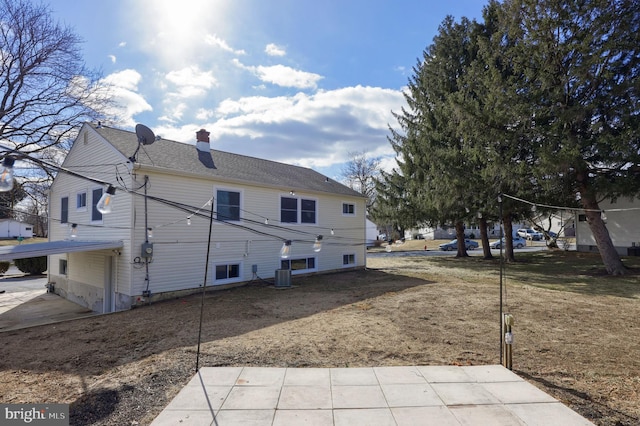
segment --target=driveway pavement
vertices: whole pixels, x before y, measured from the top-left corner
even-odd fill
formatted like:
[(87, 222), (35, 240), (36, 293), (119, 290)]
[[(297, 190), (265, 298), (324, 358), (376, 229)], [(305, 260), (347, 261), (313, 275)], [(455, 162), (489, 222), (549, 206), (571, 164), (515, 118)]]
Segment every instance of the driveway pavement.
[(28, 276), (13, 267), (0, 278), (0, 332), (46, 324), (72, 319), (95, 315), (91, 310), (67, 300), (53, 293), (47, 293), (46, 285), (48, 281), (46, 276)]

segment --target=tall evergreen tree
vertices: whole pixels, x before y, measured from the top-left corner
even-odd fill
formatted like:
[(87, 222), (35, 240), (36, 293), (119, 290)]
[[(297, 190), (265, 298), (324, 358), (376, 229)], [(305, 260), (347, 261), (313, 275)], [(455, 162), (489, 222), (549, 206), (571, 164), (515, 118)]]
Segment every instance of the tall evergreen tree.
[(565, 198), (578, 196), (606, 268), (610, 274), (625, 274), (625, 269), (614, 247), (604, 222), (601, 218), (598, 199), (640, 194), (640, 104), (640, 3), (636, 0), (506, 0), (497, 11), (500, 29), (486, 44), (484, 61), (478, 64), (486, 71), (485, 93), (477, 92), (490, 119), (503, 124), (510, 123), (509, 133), (518, 132), (520, 136), (518, 148), (521, 152), (515, 165), (530, 169), (532, 186), (542, 194), (551, 194), (550, 188)]

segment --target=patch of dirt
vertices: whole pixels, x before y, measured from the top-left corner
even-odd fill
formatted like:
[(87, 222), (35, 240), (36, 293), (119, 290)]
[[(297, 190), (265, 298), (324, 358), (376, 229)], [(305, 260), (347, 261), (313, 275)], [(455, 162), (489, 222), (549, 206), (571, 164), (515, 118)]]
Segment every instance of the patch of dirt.
[[(468, 365), (499, 364), (499, 284), (468, 272), (458, 276), (454, 270), (440, 271), (425, 258), (369, 258), (368, 270), (293, 279), (294, 287), (280, 290), (262, 283), (205, 294), (199, 366), (347, 367), (405, 365)], [(195, 373), (201, 295), (195, 295), (124, 312), (3, 333), (0, 351), (1, 403), (70, 403), (71, 425), (145, 425), (151, 422)], [(640, 304), (637, 299), (560, 292), (510, 283), (505, 294), (505, 310), (515, 316), (513, 371), (599, 425), (638, 425), (640, 415)]]

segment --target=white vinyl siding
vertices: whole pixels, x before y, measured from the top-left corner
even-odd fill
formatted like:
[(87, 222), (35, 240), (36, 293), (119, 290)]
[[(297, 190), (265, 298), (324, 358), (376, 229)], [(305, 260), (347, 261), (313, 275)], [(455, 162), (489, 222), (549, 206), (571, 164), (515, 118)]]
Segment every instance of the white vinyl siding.
[[(148, 266), (148, 287), (152, 295), (184, 290), (192, 290), (211, 285), (247, 282), (255, 278), (251, 270), (255, 264), (257, 276), (267, 279), (273, 277), (282, 264), (279, 255), (283, 237), (293, 239), (289, 265), (295, 275), (343, 269), (343, 254), (354, 253), (355, 267), (365, 267), (365, 215), (343, 215), (343, 204), (353, 204), (354, 212), (364, 212), (364, 198), (321, 192), (301, 192), (293, 196), (288, 195), (289, 188), (268, 188), (259, 184), (245, 185), (237, 181), (214, 180), (181, 175), (179, 171), (171, 174), (148, 168), (129, 171), (127, 159), (89, 129), (86, 145), (83, 133), (68, 155), (65, 164), (71, 166), (94, 165), (96, 157), (109, 166), (92, 168), (86, 175), (116, 184), (112, 213), (102, 215), (101, 222), (92, 223), (93, 189), (107, 189), (63, 173), (57, 176), (52, 186), (50, 203), (52, 212), (61, 212), (61, 197), (87, 192), (87, 211), (68, 211), (68, 223), (78, 223), (78, 239), (105, 241), (123, 240), (124, 248), (117, 252), (105, 251), (80, 255), (70, 254), (68, 260), (68, 282), (83, 283), (95, 289), (104, 284), (104, 256), (114, 256), (115, 290), (121, 296), (139, 297), (147, 287), (146, 275)], [(214, 211), (238, 212), (239, 222), (214, 222), (209, 246), (209, 216), (212, 208), (205, 203), (212, 198), (221, 199), (216, 191), (226, 191), (239, 194), (239, 203), (236, 198), (221, 206), (214, 205)], [(145, 174), (149, 179), (147, 190), (149, 196), (162, 198), (193, 207), (192, 212), (173, 207), (149, 199), (146, 212), (144, 197), (123, 192), (120, 187), (136, 188), (139, 195), (144, 193)], [(154, 256), (147, 266), (141, 256), (141, 246), (146, 238), (146, 226), (153, 229)], [(291, 222), (281, 221), (281, 202), (283, 198), (293, 198)], [(50, 227), (50, 240), (67, 239), (67, 226)], [(312, 246), (317, 234), (323, 234), (322, 252), (314, 253)], [(58, 259), (66, 259), (66, 255), (50, 256), (50, 265), (59, 265)], [(50, 279), (53, 283), (57, 280), (58, 268), (50, 268), (55, 270)], [(117, 183), (116, 174), (124, 178), (124, 183)], [(205, 262), (209, 247), (210, 251), (208, 268)], [(224, 265), (226, 279), (216, 273), (221, 273)], [(335, 238), (329, 234), (332, 228), (336, 230)], [(295, 228), (295, 233), (287, 231), (287, 227)], [(116, 306), (123, 297), (116, 296)]]
[[(68, 223), (77, 223), (78, 240), (90, 240), (101, 241), (122, 240), (124, 245), (117, 256), (111, 252), (99, 252), (103, 262), (105, 256), (116, 256), (117, 262), (113, 273), (117, 273), (114, 284), (116, 292), (125, 295), (131, 295), (132, 262), (135, 256), (139, 256), (139, 249), (132, 252), (130, 235), (134, 213), (131, 203), (132, 196), (123, 191), (117, 190), (113, 202), (113, 212), (103, 216), (101, 223), (91, 223), (91, 210), (88, 205), (86, 209), (71, 209), (68, 213)], [(91, 131), (87, 132), (83, 129), (79, 137), (80, 142), (73, 145), (62, 166), (70, 167), (96, 164), (97, 157), (104, 166), (94, 166), (84, 169), (82, 174), (96, 179), (116, 182), (116, 172), (123, 180), (124, 186), (138, 188), (141, 182), (132, 183), (127, 164), (127, 159)], [(50, 212), (61, 212), (61, 195), (70, 194), (75, 198), (77, 193), (87, 193), (87, 205), (91, 202), (91, 189), (98, 188), (96, 184), (64, 173), (58, 173), (51, 187), (50, 204)], [(60, 218), (57, 214), (51, 217), (49, 224), (49, 240), (54, 241), (68, 239), (69, 230), (68, 226), (50, 226), (58, 223)], [(80, 277), (72, 276), (78, 258), (70, 256), (68, 262), (69, 281), (78, 280), (94, 286), (98, 283), (89, 277), (95, 274), (91, 272)], [(59, 264), (59, 260), (68, 258), (66, 254), (49, 256), (49, 265)], [(57, 281), (58, 268), (49, 268), (49, 279), (52, 283)], [(104, 268), (102, 265), (98, 274), (100, 284), (102, 285)], [(88, 134), (86, 145), (84, 134)]]

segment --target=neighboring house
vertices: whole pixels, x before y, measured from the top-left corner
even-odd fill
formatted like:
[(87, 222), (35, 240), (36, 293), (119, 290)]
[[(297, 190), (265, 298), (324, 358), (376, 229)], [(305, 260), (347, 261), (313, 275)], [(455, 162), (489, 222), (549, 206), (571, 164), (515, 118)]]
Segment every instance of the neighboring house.
[[(640, 247), (640, 198), (634, 198), (620, 197), (613, 203), (609, 200), (605, 200), (599, 203), (600, 208), (604, 211), (604, 217), (606, 226), (614, 246), (619, 254), (625, 256), (629, 254), (629, 248), (634, 247)], [(578, 210), (575, 217), (576, 229), (576, 245), (578, 251), (593, 252), (599, 251), (586, 219), (586, 215)], [(630, 251), (636, 252), (636, 248)]]
[[(405, 238), (409, 240), (418, 238), (423, 239), (435, 240), (444, 239), (451, 239), (456, 238), (456, 232), (454, 227), (439, 227), (425, 227), (413, 229), (405, 231)], [(476, 239), (480, 239), (480, 230), (476, 223), (465, 227), (465, 237), (469, 238), (472, 237)], [(500, 230), (499, 223), (488, 226), (488, 232), (489, 238), (499, 238)], [(514, 233), (516, 228), (517, 224), (514, 224)]]
[[(152, 144), (140, 144), (135, 133), (112, 128), (84, 124), (62, 166), (68, 171), (93, 178), (95, 183), (69, 173), (58, 173), (50, 190), (49, 257), (49, 279), (56, 293), (98, 312), (121, 310), (153, 300), (174, 297), (201, 289), (206, 279), (206, 287), (224, 287), (281, 276), (282, 269), (294, 275), (364, 268), (366, 259), (365, 234), (365, 197), (349, 188), (310, 169), (210, 149), (208, 131), (199, 130), (195, 145), (156, 138)], [(100, 182), (108, 182), (116, 188), (110, 214), (101, 214), (95, 207), (106, 189)], [(289, 258), (279, 256), (283, 241), (291, 240)], [(213, 216), (209, 264), (205, 265), (209, 244), (210, 215), (213, 208)], [(323, 235), (321, 252), (314, 250), (313, 245), (317, 235)], [(206, 203), (213, 198), (213, 207)]]
[[(574, 214), (569, 212), (561, 210), (552, 214), (547, 214), (536, 217), (532, 221), (532, 223), (540, 227), (544, 230), (556, 233), (560, 237), (575, 237), (575, 225)], [(540, 231), (540, 229), (530, 224), (529, 227)]]
[(375, 223), (368, 219), (366, 219), (366, 243), (367, 247), (372, 247), (374, 246), (379, 234), (377, 229), (377, 225)]
[(0, 222), (0, 239), (33, 238), (33, 225), (28, 224), (10, 219), (2, 219)]

